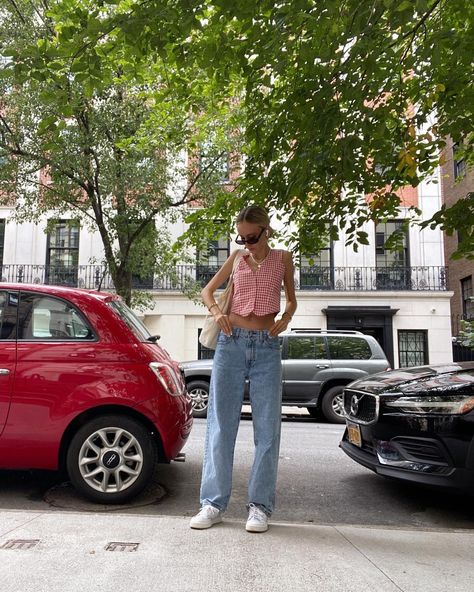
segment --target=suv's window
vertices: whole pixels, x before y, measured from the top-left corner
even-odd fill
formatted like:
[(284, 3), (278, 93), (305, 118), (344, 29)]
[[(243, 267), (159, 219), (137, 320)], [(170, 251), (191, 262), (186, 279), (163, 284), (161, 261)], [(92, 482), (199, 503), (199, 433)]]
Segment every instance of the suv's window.
[(19, 339), (84, 340), (94, 338), (93, 332), (77, 309), (67, 302), (55, 298), (23, 293), (21, 297), (21, 313)]
[(325, 342), (323, 337), (307, 336), (290, 336), (288, 339), (288, 359), (323, 359), (327, 358)]
[(4, 291), (0, 291), (0, 340), (16, 339), (16, 318), (18, 302), (18, 298), (17, 293), (11, 293)]
[(370, 346), (364, 338), (344, 336), (327, 336), (330, 355), (331, 359), (359, 359), (357, 360), (370, 359), (372, 356), (372, 352)]

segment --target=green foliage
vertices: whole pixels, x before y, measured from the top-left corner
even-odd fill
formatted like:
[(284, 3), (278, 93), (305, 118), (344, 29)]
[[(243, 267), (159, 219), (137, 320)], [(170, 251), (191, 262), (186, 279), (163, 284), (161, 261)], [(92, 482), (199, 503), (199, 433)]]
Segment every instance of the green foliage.
[[(197, 229), (226, 212), (233, 213), (245, 202), (264, 202), (276, 211), (283, 212), (295, 228), (312, 228), (312, 234), (288, 233), (289, 244), (299, 244), (308, 252), (315, 250), (307, 236), (322, 234), (327, 226), (336, 224), (347, 232), (348, 244), (365, 241), (359, 227), (369, 220), (377, 221), (397, 216), (400, 200), (395, 190), (406, 185), (416, 187), (437, 165), (444, 138), (449, 132), (455, 141), (465, 141), (466, 159), (473, 163), (474, 88), (472, 84), (472, 56), (474, 52), (474, 4), (468, 0), (421, 0), (411, 1), (375, 0), (369, 3), (356, 0), (260, 0), (221, 0), (176, 2), (128, 0), (126, 22), (116, 15), (106, 25), (114, 28), (114, 50), (123, 49), (136, 66), (142, 57), (158, 53), (177, 69), (176, 82), (184, 97), (203, 85), (216, 96), (239, 96), (242, 102), (246, 166), (237, 197), (230, 202), (225, 195), (207, 204), (207, 212), (191, 217)], [(453, 212), (446, 208), (432, 222), (449, 226)], [(376, 193), (376, 198), (368, 205), (360, 196)], [(468, 236), (468, 221), (460, 221)], [(193, 71), (200, 73), (190, 85)], [(474, 249), (471, 241), (463, 253)]]
[[(51, 155), (68, 134), (77, 139), (103, 137), (103, 126), (94, 120), (89, 137), (83, 128), (71, 130), (68, 122), (96, 102), (112, 105), (106, 127), (117, 131), (112, 143), (117, 158), (104, 169), (112, 173), (125, 156), (140, 162), (157, 154), (166, 145), (173, 160), (183, 146), (195, 148), (211, 135), (215, 145), (209, 156), (218, 165), (220, 153), (233, 147), (245, 156), (245, 171), (234, 194), (219, 189), (218, 177), (212, 173), (199, 176), (195, 184), (205, 209), (188, 213), (191, 231), (179, 241), (179, 249), (188, 241), (203, 243), (221, 229), (230, 229), (234, 215), (246, 202), (264, 203), (284, 220), (287, 244), (312, 254), (320, 247), (329, 229), (332, 237), (343, 231), (349, 246), (367, 242), (363, 224), (398, 217), (400, 199), (397, 190), (405, 186), (417, 187), (437, 166), (445, 135), (462, 144), (466, 163), (474, 165), (474, 91), (472, 65), (474, 50), (474, 4), (469, 0), (374, 0), (368, 3), (357, 0), (179, 0), (56, 0), (33, 31), (16, 22), (15, 43), (3, 43), (1, 53), (13, 60), (1, 75), (2, 84), (35, 89), (34, 100), (24, 94), (25, 101), (32, 106), (28, 129), (35, 125), (44, 151)], [(468, 256), (474, 251), (472, 215), (461, 216), (461, 206), (440, 209), (426, 225), (439, 225), (449, 232), (458, 229), (465, 238), (457, 255)], [(88, 187), (94, 179), (90, 153), (69, 148), (61, 164), (67, 178), (63, 192), (76, 182), (76, 164)], [(158, 181), (167, 169), (163, 158), (152, 177), (160, 207), (170, 206), (170, 198)], [(149, 202), (138, 181), (131, 179), (140, 207)], [(10, 164), (10, 177), (22, 173), (22, 162)], [(16, 2), (26, 13), (40, 2)], [(120, 88), (126, 89), (127, 111), (118, 98)], [(142, 220), (138, 208), (131, 220)], [(420, 213), (415, 207), (409, 217), (415, 219)], [(471, 211), (470, 196), (464, 205)], [(116, 192), (112, 185), (106, 195)], [(364, 195), (374, 195), (368, 203)]]
[(474, 348), (474, 321), (461, 320), (461, 329), (459, 333), (459, 339), (461, 344), (467, 347)]
[[(152, 275), (166, 275), (179, 255), (170, 248), (171, 239), (167, 228), (181, 216), (182, 207), (199, 199), (205, 203), (228, 192), (220, 181), (219, 156), (234, 151), (239, 141), (237, 104), (213, 96), (210, 83), (196, 71), (191, 78), (174, 63), (161, 57), (162, 44), (140, 49), (140, 30), (149, 27), (138, 19), (128, 28), (127, 23), (134, 1), (98, 2), (91, 0), (58, 0), (49, 4), (36, 1), (18, 0), (2, 8), (0, 27), (0, 59), (4, 60), (0, 78), (0, 195), (6, 205), (15, 200), (17, 220), (36, 220), (47, 215), (52, 221), (72, 211), (74, 217), (100, 233), (107, 265), (118, 292), (130, 303), (132, 278), (146, 279)], [(173, 10), (174, 2), (163, 2), (158, 13), (176, 21), (180, 36), (186, 34), (191, 23), (188, 17)], [(120, 34), (138, 39), (133, 48), (118, 45), (115, 30), (118, 23), (124, 26)], [(207, 169), (198, 168), (197, 155), (205, 140), (207, 144)], [(189, 166), (187, 154), (196, 155), (196, 166)], [(154, 221), (158, 216), (164, 223), (158, 233)], [(163, 41), (172, 43), (168, 31)], [(159, 29), (165, 30), (166, 19)]]

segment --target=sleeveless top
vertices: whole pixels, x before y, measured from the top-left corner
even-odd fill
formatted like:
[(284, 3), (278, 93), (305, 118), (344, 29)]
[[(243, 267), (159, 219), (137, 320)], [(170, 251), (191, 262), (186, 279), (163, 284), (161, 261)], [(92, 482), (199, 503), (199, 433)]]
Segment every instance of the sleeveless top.
[(257, 316), (261, 316), (274, 313), (278, 313), (280, 309), (281, 291), (285, 268), (283, 260), (283, 250), (272, 249), (256, 272), (251, 269), (247, 261), (249, 255), (242, 255), (234, 271), (233, 282), (233, 292), (231, 312), (241, 316), (247, 316), (253, 313)]

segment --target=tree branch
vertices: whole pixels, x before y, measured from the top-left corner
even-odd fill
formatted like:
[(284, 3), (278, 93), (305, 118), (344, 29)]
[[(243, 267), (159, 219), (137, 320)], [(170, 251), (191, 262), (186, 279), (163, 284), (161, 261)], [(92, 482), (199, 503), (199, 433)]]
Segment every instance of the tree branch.
[(182, 198), (178, 201), (171, 204), (172, 207), (175, 207), (186, 204), (195, 199), (194, 197), (188, 198), (189, 195), (197, 183), (200, 177), (204, 175), (207, 171), (212, 168), (227, 151), (223, 150), (205, 167), (200, 169), (198, 174), (194, 178), (191, 183), (186, 190)]

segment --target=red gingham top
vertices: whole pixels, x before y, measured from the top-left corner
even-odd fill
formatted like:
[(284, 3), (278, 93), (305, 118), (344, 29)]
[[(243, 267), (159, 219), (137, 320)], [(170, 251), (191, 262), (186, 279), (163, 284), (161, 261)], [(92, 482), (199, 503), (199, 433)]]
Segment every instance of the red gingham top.
[(251, 269), (247, 261), (249, 255), (242, 255), (234, 272), (233, 285), (233, 294), (231, 312), (241, 316), (247, 316), (253, 313), (258, 316), (280, 312), (281, 288), (285, 269), (283, 259), (283, 250), (276, 250), (272, 249), (256, 272)]

